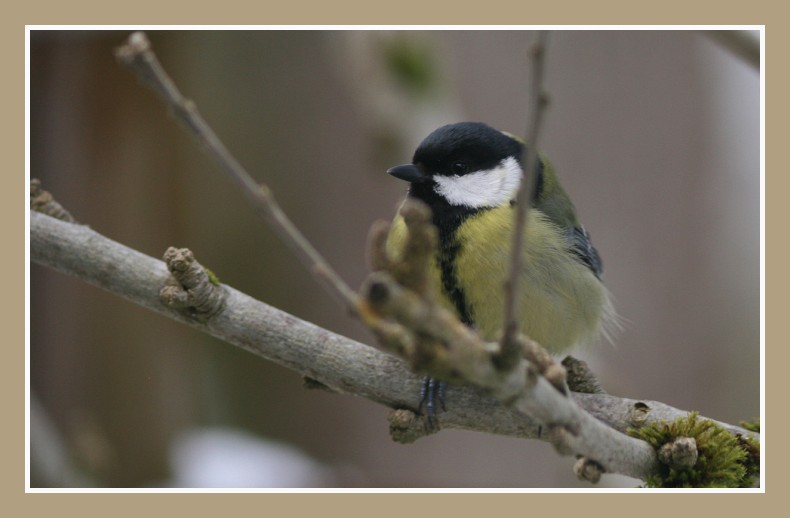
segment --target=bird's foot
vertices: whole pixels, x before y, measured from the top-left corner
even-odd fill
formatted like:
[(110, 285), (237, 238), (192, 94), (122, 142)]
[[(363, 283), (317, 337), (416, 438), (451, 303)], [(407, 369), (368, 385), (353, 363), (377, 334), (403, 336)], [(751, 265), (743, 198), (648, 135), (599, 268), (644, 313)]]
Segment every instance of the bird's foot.
[(420, 393), (420, 402), (418, 408), (421, 413), (425, 407), (426, 428), (429, 433), (434, 433), (439, 431), (440, 427), (437, 415), (437, 401), (442, 411), (446, 411), (445, 401), (446, 389), (447, 383), (431, 377), (424, 377)]

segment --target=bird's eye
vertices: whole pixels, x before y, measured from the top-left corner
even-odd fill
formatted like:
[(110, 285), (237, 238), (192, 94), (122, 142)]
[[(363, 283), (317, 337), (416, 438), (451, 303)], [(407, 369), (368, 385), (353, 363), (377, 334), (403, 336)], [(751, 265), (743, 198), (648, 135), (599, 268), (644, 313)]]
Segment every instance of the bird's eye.
[(451, 167), (451, 172), (456, 175), (462, 175), (467, 173), (469, 168), (467, 163), (460, 161), (453, 163)]

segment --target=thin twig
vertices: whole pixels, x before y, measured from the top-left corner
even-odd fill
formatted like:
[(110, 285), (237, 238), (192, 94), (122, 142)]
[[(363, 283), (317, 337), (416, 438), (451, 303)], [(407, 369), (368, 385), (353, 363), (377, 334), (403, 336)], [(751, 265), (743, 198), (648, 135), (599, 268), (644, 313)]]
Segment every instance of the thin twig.
[(133, 69), (159, 96), (174, 112), (177, 117), (199, 138), (210, 154), (240, 189), (259, 215), (270, 225), (284, 242), (292, 249), (307, 268), (321, 280), (323, 285), (352, 311), (356, 311), (357, 295), (341, 278), (291, 221), (277, 203), (271, 191), (266, 185), (257, 183), (241, 164), (234, 157), (199, 113), (193, 101), (184, 97), (171, 79), (164, 70), (153, 51), (146, 35), (141, 32), (132, 33), (126, 43), (116, 50), (116, 59)]
[(528, 212), (530, 208), (536, 184), (535, 173), (538, 162), (537, 145), (542, 117), (546, 102), (546, 97), (543, 91), (544, 61), (546, 43), (548, 31), (538, 31), (537, 38), (530, 51), (530, 69), (531, 81), (529, 106), (531, 117), (528, 127), (527, 139), (522, 158), (524, 166), (524, 176), (518, 192), (509, 273), (504, 289), (505, 306), (504, 311), (504, 325), (498, 364), (505, 368), (514, 365), (521, 358), (522, 352), (520, 344), (516, 338), (519, 332), (519, 305), (520, 283), (523, 256), (522, 251)]

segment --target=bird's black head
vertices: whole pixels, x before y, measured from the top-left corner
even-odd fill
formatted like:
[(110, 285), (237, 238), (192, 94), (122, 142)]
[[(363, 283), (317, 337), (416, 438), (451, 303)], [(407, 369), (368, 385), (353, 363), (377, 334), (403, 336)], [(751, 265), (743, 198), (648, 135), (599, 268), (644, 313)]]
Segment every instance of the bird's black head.
[(480, 122), (463, 122), (440, 127), (425, 138), (415, 151), (412, 163), (394, 167), (388, 171), (393, 176), (411, 183), (409, 194), (426, 202), (433, 207), (452, 206), (475, 210), (499, 206), (509, 202), (515, 197), (522, 174), (520, 163), (523, 145), (511, 136)]
[(495, 167), (508, 157), (513, 157), (520, 161), (521, 153), (521, 144), (510, 136), (483, 123), (477, 122), (464, 122), (440, 127), (427, 136), (414, 152), (413, 163), (428, 174), (447, 176), (457, 175), (461, 176), (473, 172), (489, 170)]

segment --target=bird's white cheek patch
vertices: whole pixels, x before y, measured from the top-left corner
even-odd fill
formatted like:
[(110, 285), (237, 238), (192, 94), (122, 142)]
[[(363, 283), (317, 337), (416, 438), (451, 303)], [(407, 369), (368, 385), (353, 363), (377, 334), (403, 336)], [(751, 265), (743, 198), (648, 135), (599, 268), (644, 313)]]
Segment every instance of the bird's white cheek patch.
[(504, 160), (492, 170), (479, 171), (461, 176), (433, 176), (436, 186), (436, 192), (442, 196), (452, 205), (466, 206), (471, 208), (494, 207), (507, 203), (514, 198), (522, 176), (522, 171), (517, 161), (512, 157)]

